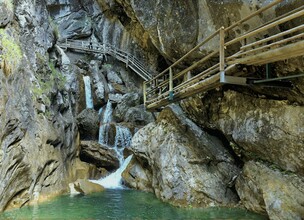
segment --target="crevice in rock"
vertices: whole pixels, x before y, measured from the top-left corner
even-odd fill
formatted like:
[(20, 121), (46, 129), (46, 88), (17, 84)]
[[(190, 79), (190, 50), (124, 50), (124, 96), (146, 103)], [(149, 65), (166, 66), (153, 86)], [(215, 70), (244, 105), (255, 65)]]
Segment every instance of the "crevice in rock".
[(242, 160), (236, 153), (231, 146), (229, 141), (226, 137), (220, 130), (208, 128), (204, 128), (204, 131), (208, 133), (213, 136), (217, 137), (223, 144), (223, 145), (231, 155), (234, 158), (235, 162), (236, 165), (241, 168), (242, 166), (243, 168), (244, 162)]
[(115, 4), (111, 9), (111, 13), (116, 15), (119, 20), (122, 24), (123, 26), (127, 26), (131, 22), (131, 18), (127, 15), (122, 6), (118, 4)]

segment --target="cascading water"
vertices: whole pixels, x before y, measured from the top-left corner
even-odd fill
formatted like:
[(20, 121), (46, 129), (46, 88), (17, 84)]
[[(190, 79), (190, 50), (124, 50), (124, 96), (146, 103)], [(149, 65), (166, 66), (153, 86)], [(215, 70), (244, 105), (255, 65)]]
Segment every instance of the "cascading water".
[(118, 168), (115, 172), (104, 178), (99, 180), (90, 180), (91, 182), (96, 183), (103, 186), (104, 187), (110, 189), (123, 189), (121, 174), (125, 170), (132, 158), (132, 155), (131, 155), (127, 157), (122, 164), (119, 169)]
[(93, 108), (93, 102), (91, 88), (91, 81), (89, 76), (83, 76), (84, 84), (85, 84), (85, 88), (86, 104), (86, 108)]
[(109, 127), (110, 126), (109, 124), (112, 120), (112, 114), (113, 110), (112, 107), (112, 103), (110, 102), (108, 102), (106, 106), (106, 108), (104, 112), (103, 116), (100, 121), (99, 136), (99, 142), (100, 144), (108, 146)]
[(125, 147), (129, 147), (131, 145), (132, 135), (130, 131), (127, 127), (120, 126), (116, 126), (115, 147), (114, 145), (115, 152), (116, 151), (120, 161), (120, 164), (124, 163), (123, 162), (123, 151)]
[[(117, 189), (123, 189), (121, 175), (127, 166), (133, 156), (129, 156), (125, 161), (123, 158), (123, 152), (124, 148), (131, 145), (132, 134), (128, 128), (120, 125), (116, 125), (116, 134), (115, 139), (114, 146), (109, 145), (109, 132), (110, 124), (112, 120), (112, 113), (113, 111), (111, 102), (108, 102), (105, 109), (103, 113), (103, 117), (101, 117), (100, 122), (99, 139), (99, 143), (115, 150), (117, 154), (118, 158), (120, 162), (120, 168), (113, 173), (106, 177), (102, 179), (98, 180), (90, 180), (93, 182), (101, 185), (106, 188)], [(99, 113), (101, 114), (102, 109)]]

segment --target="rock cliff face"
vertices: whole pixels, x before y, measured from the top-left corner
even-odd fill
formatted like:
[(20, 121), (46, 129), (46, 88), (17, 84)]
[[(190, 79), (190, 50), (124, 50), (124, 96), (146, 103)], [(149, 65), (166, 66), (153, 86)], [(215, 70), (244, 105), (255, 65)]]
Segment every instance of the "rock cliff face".
[[(156, 1), (114, 0), (81, 1), (77, 0), (17, 1), (5, 0), (0, 3), (0, 181), (0, 211), (13, 207), (19, 207), (42, 198), (64, 192), (69, 182), (73, 182), (80, 176), (101, 175), (95, 168), (117, 167), (117, 159), (103, 149), (98, 149), (97, 140), (100, 116), (97, 111), (109, 101), (114, 105), (110, 136), (114, 136), (116, 123), (130, 128), (133, 133), (140, 128), (133, 139), (131, 150), (135, 156), (124, 175), (127, 186), (153, 192), (161, 199), (180, 206), (233, 206), (240, 203), (250, 210), (269, 215), (271, 219), (303, 219), (303, 168), (304, 164), (303, 137), (303, 118), (304, 90), (302, 77), (293, 81), (294, 89), (290, 90), (235, 87), (229, 86), (190, 98), (179, 103), (180, 107), (171, 106), (163, 111), (155, 123), (151, 114), (144, 111), (141, 94), (142, 80), (115, 59), (98, 55), (81, 55), (71, 51), (64, 51), (54, 44), (67, 38), (111, 44), (139, 58), (152, 73), (159, 71), (183, 55), (200, 41), (222, 26), (228, 26), (270, 2), (266, 1), (232, 0), (227, 1), (205, 0), (178, 1), (174, 0)], [(232, 38), (260, 23), (282, 13), (287, 9), (303, 6), (301, 1), (284, 1), (274, 9), (246, 23), (226, 37)], [(303, 57), (273, 64), (273, 75), (280, 76), (304, 70)], [(93, 109), (85, 110), (84, 86), (82, 80), (83, 75), (91, 77), (93, 97)], [(186, 62), (192, 63), (195, 57), (214, 50), (215, 43), (203, 49)], [(83, 142), (80, 149), (79, 137), (94, 142)], [(261, 74), (263, 67), (254, 68), (255, 74)], [(79, 158), (94, 165), (79, 162)]]
[[(0, 117), (0, 196), (0, 210), (12, 207), (19, 207), (39, 198), (39, 194), (43, 196), (51, 196), (62, 192), (65, 188), (66, 181), (74, 175), (71, 168), (76, 153), (77, 127), (73, 119), (76, 104), (75, 97), (77, 92), (73, 75), (69, 78), (64, 74), (71, 74), (68, 70), (61, 73), (57, 72), (52, 64), (48, 62), (47, 53), (48, 48), (52, 45), (53, 37), (47, 16), (45, 5), (28, 1), (23, 1), (13, 5), (10, 1), (1, 1), (1, 6), (3, 21), (1, 21), (0, 37), (0, 61), (1, 65), (0, 74), (0, 94), (1, 98)], [(67, 78), (63, 87), (60, 77)]]

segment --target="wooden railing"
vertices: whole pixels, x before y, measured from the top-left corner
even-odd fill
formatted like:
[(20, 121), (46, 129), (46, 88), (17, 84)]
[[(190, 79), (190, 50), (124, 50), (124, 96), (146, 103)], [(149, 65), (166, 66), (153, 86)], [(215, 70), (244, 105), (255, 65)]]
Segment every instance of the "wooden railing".
[[(267, 10), (274, 7), (285, 0), (275, 0), (270, 4), (239, 21), (227, 28), (221, 28), (200, 43), (169, 67), (159, 74), (144, 83), (144, 100), (146, 108), (152, 111), (168, 104), (173, 101), (177, 101), (203, 91), (207, 91), (216, 87), (220, 86), (220, 83), (228, 83), (230, 78), (237, 77), (231, 75), (236, 73), (235, 69), (239, 64), (250, 65), (260, 65), (304, 55), (304, 36), (303, 32), (304, 24), (295, 25), (290, 29), (281, 32), (279, 26), (295, 20), (304, 16), (304, 5), (271, 20), (240, 35), (231, 40), (228, 40), (234, 29), (249, 20), (260, 15)], [(205, 47), (209, 46), (210, 41), (218, 41), (218, 48), (201, 58), (191, 65), (181, 70), (177, 70), (177, 67), (191, 59), (190, 56), (197, 54)], [(233, 54), (229, 54), (232, 48), (237, 51)], [(246, 85), (246, 77), (241, 81)], [(271, 33), (270, 37), (265, 35)]]
[(63, 43), (58, 43), (58, 47), (59, 46), (66, 49), (72, 49), (81, 52), (93, 53), (102, 54), (107, 54), (117, 59), (118, 60), (123, 62), (131, 69), (143, 79), (146, 80), (150, 80), (152, 77), (152, 75), (142, 63), (134, 56), (109, 44), (100, 44), (91, 42), (75, 40), (67, 40)]

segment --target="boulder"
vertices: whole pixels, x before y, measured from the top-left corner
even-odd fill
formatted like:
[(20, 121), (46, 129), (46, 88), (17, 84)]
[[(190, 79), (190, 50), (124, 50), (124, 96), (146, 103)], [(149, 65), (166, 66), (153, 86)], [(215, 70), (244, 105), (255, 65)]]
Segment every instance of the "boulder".
[(81, 38), (88, 37), (91, 35), (92, 31), (92, 23), (91, 19), (88, 15), (84, 10), (80, 10), (71, 13), (68, 15), (63, 17), (59, 17), (59, 18), (55, 20), (57, 28), (57, 30), (60, 34), (60, 39), (75, 38)]
[[(147, 185), (151, 184), (156, 196), (162, 200), (180, 206), (186, 206), (190, 205), (203, 207), (214, 206), (231, 206), (236, 205), (238, 201), (238, 197), (233, 188), (234, 180), (239, 173), (239, 170), (233, 157), (218, 138), (210, 135), (202, 130), (186, 117), (178, 106), (170, 106), (161, 112), (157, 121), (149, 124), (137, 132), (133, 138), (131, 148), (136, 158), (140, 161), (146, 161), (146, 169), (151, 170), (152, 182), (142, 184)], [(135, 179), (142, 179), (135, 176)], [(127, 181), (133, 178), (126, 178)]]
[(152, 113), (150, 112), (145, 111), (144, 105), (139, 105), (141, 106), (133, 107), (129, 108), (126, 113), (124, 117), (124, 121), (134, 124), (134, 125), (143, 126), (149, 123), (154, 121), (154, 119)]
[(123, 81), (122, 80), (116, 72), (112, 71), (108, 71), (107, 76), (108, 82), (118, 84), (123, 84)]
[(109, 87), (106, 79), (102, 72), (101, 72), (99, 68), (101, 62), (94, 60), (90, 62), (89, 66), (89, 70), (91, 74), (92, 78), (93, 92), (94, 90), (93, 97), (94, 106), (100, 107), (104, 105), (106, 103), (108, 99)]
[(117, 103), (121, 102), (121, 101), (123, 97), (123, 95), (118, 93), (112, 94), (114, 93), (110, 93), (109, 96), (109, 100), (113, 103)]
[(85, 195), (93, 193), (100, 192), (104, 191), (104, 187), (98, 184), (90, 182), (90, 181), (83, 179), (79, 179), (73, 183), (73, 185), (76, 191), (80, 193)]
[(229, 141), (239, 148), (239, 150), (243, 156), (244, 160), (253, 159), (255, 160), (260, 159), (265, 160), (280, 167), (281, 169), (304, 174), (304, 150), (303, 146), (304, 138), (304, 107), (300, 105), (291, 104), (286, 100), (271, 100), (264, 97), (257, 97), (247, 94), (243, 94), (235, 91), (227, 90), (223, 95), (219, 94), (213, 94), (202, 99), (198, 97), (187, 100), (183, 103), (183, 108), (188, 114), (192, 118), (199, 124), (206, 126), (215, 128), (223, 132)]
[(89, 140), (96, 140), (98, 136), (99, 128), (99, 121), (98, 112), (93, 109), (84, 109), (77, 117), (77, 123), (80, 134), (80, 138), (82, 139)]
[(236, 184), (236, 189), (243, 205), (250, 210), (264, 214), (267, 213), (270, 219), (300, 220), (303, 219), (304, 213), (304, 178), (291, 173), (282, 172), (273, 166), (272, 167), (261, 162), (249, 161), (245, 165), (241, 174), (237, 179)]
[(141, 98), (139, 94), (137, 93), (126, 93), (122, 98), (115, 109), (113, 115), (114, 119), (118, 122), (124, 121), (128, 122), (133, 123), (136, 125), (141, 125), (139, 126), (145, 125), (153, 121), (154, 121), (152, 114), (153, 113), (147, 112), (145, 111), (143, 105), (141, 105)]
[(95, 141), (81, 141), (80, 146), (80, 151), (79, 156), (81, 160), (94, 165), (100, 168), (105, 168), (110, 171), (114, 170), (118, 168), (119, 168), (119, 160), (117, 156), (117, 154), (114, 149), (111, 149), (102, 145)]
[(134, 157), (132, 157), (132, 159), (130, 163), (129, 163), (127, 167), (122, 174), (122, 178), (124, 182), (124, 184), (128, 187), (148, 192), (153, 192), (152, 183), (152, 173), (147, 168), (143, 163), (143, 165)]

